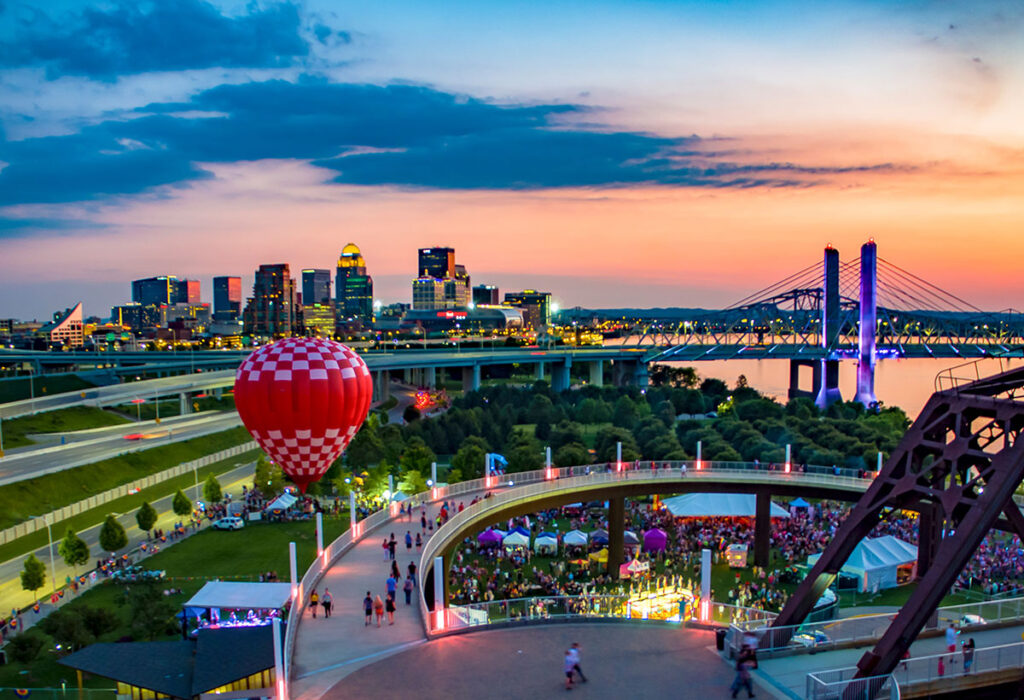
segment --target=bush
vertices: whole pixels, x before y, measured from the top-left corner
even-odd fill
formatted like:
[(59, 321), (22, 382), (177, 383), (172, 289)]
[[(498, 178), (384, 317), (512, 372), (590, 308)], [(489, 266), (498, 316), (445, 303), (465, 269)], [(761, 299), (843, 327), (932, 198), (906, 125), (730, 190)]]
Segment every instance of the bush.
[(44, 639), (37, 634), (27, 633), (23, 633), (10, 638), (5, 648), (6, 654), (10, 660), (18, 663), (27, 664), (33, 661), (39, 654), (45, 643)]

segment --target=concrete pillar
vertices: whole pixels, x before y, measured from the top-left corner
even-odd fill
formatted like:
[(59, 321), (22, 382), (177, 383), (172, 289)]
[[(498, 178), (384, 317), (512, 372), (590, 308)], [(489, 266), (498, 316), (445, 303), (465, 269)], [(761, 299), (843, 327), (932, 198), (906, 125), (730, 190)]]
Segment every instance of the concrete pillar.
[(414, 376), (413, 369), (409, 368), (403, 369), (403, 382), (406, 384), (410, 384), (414, 383)]
[(539, 381), (544, 380), (545, 376), (545, 362), (537, 362), (535, 365), (535, 380)]
[(213, 388), (213, 393), (214, 397), (218, 400), (222, 398), (223, 391), (223, 387)]
[(649, 377), (647, 365), (645, 362), (637, 360), (634, 367), (633, 378), (634, 385), (644, 390), (649, 384)]
[(426, 367), (423, 371), (424, 375), (423, 380), (423, 385), (428, 388), (436, 388), (436, 368), (432, 367)]
[(480, 387), (481, 378), (480, 365), (474, 365), (469, 367), (464, 367), (462, 372), (463, 390), (468, 392), (478, 390)]
[(180, 410), (180, 414), (184, 415), (192, 413), (192, 408), (191, 403), (190, 396), (187, 392), (183, 392), (179, 394)]
[(624, 497), (611, 498), (609, 502), (608, 517), (609, 522), (608, 529), (608, 552), (607, 573), (614, 579), (618, 579), (620, 566), (624, 561)]
[(876, 358), (877, 286), (877, 250), (875, 242), (871, 240), (861, 247), (861, 257), (859, 315), (859, 332), (858, 343), (859, 347), (856, 400), (868, 408), (877, 403), (874, 388), (874, 373)]
[(551, 385), (553, 390), (557, 392), (567, 391), (571, 385), (571, 359), (567, 357), (564, 362), (554, 363), (552, 370), (552, 381)]
[(594, 386), (603, 386), (603, 361), (595, 360), (590, 363), (590, 372), (589, 383)]
[(762, 567), (768, 567), (770, 558), (770, 531), (771, 523), (770, 518), (771, 498), (769, 492), (757, 492), (756, 499), (754, 545), (754, 565)]
[(821, 345), (827, 357), (821, 361), (822, 383), (816, 399), (819, 408), (824, 409), (833, 403), (842, 399), (839, 389), (839, 361), (830, 357), (838, 348), (840, 328), (839, 252), (830, 246), (825, 249), (824, 260), (822, 318), (821, 335)]

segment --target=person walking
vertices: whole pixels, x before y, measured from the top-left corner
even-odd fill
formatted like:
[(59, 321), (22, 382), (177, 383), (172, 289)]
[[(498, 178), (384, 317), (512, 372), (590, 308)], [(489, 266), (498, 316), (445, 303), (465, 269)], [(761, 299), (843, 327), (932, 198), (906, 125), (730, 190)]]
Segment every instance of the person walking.
[(570, 650), (566, 650), (563, 662), (563, 669), (566, 679), (565, 689), (568, 691), (573, 689), (573, 675), (574, 673), (573, 668), (574, 664)]
[(315, 589), (311, 593), (309, 606), (314, 620), (317, 616), (317, 610), (319, 603), (319, 597)]
[(413, 543), (413, 539), (410, 531), (407, 531), (405, 535), (405, 542), (407, 553), (410, 553), (412, 548)]
[(372, 621), (374, 603), (370, 591), (366, 591), (366, 596), (363, 601), (363, 604), (365, 616), (365, 626), (369, 626)]
[(396, 551), (397, 541), (393, 532), (388, 543), (388, 557), (390, 560), (394, 560)]
[(966, 673), (970, 673), (971, 667), (973, 663), (975, 648), (975, 640), (972, 638), (962, 644), (963, 664), (965, 674)]
[(384, 604), (379, 595), (375, 597), (374, 606), (374, 610), (376, 617), (377, 627), (381, 627), (384, 611)]
[[(949, 654), (955, 654), (957, 643), (956, 644), (957, 631), (955, 625), (951, 622), (945, 631), (945, 640)], [(951, 656), (950, 664), (955, 663), (955, 656)]]
[(410, 574), (405, 580), (403, 588), (405, 595), (406, 606), (411, 605), (411, 597), (414, 586), (413, 578)]
[(579, 676), (581, 682), (586, 683), (587, 679), (583, 673), (580, 664), (580, 647), (579, 643), (575, 642), (571, 646), (569, 650), (573, 659), (573, 669)]
[(757, 662), (755, 653), (748, 647), (744, 645), (738, 658), (735, 667), (737, 673), (730, 689), (732, 698), (736, 698), (740, 689), (745, 688), (748, 694), (748, 698), (755, 697), (752, 688), (751, 674), (750, 671), (757, 668)]
[(388, 617), (388, 625), (394, 625), (394, 614), (396, 610), (395, 599), (393, 595), (389, 595), (385, 602), (385, 609), (387, 613)]
[(382, 544), (384, 559), (386, 562), (389, 558), (389, 544), (387, 538), (384, 538)]
[(325, 588), (325, 590), (320, 602), (323, 608), (324, 612), (324, 617), (329, 619), (331, 612), (333, 601), (332, 596), (329, 589)]
[(397, 586), (397, 580), (393, 575), (389, 575), (386, 581), (387, 598), (394, 600)]
[(422, 539), (420, 533), (416, 533), (415, 540), (416, 552), (420, 552), (422, 548)]

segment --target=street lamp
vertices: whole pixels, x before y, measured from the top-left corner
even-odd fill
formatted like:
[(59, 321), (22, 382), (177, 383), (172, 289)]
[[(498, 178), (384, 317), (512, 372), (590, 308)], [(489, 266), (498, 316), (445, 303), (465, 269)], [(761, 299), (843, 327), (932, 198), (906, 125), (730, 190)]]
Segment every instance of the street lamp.
[(48, 546), (51, 569), (51, 575), (53, 586), (53, 593), (56, 593), (56, 587), (55, 564), (51, 526), (50, 520), (45, 516), (29, 516), (30, 519), (43, 519), (46, 525), (48, 534)]

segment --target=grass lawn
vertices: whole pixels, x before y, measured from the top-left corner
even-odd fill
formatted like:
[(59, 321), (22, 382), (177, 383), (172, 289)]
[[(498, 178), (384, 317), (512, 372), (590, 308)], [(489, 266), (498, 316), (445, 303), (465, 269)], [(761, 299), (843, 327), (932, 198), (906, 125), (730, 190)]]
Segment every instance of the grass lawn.
[(57, 375), (36, 375), (31, 381), (27, 376), (15, 378), (0, 380), (0, 403), (10, 402), (30, 398), (33, 390), (36, 397), (91, 388), (95, 385), (72, 374), (61, 374)]
[[(145, 560), (145, 566), (150, 569), (164, 570), (170, 579), (164, 587), (181, 589), (181, 593), (167, 597), (177, 611), (209, 579), (220, 577), (255, 580), (260, 573), (273, 569), (286, 581), (288, 577), (288, 543), (295, 540), (300, 573), (304, 571), (315, 556), (314, 520), (285, 523), (251, 523), (239, 531), (223, 531), (208, 529), (178, 543)], [(75, 672), (57, 664), (51, 638), (34, 628), (24, 633), (43, 637), (48, 643), (37, 659), (28, 665), (11, 663), (0, 667), (0, 687), (59, 687), (62, 680), (72, 687), (75, 683)], [(100, 637), (97, 642), (113, 642), (130, 635), (130, 621), (127, 608), (117, 605), (123, 587), (112, 583), (105, 583), (88, 590), (67, 605), (72, 608), (84, 605), (115, 611), (120, 623), (117, 629)], [(325, 542), (329, 542), (348, 529), (348, 516), (341, 518), (325, 518)], [(111, 688), (111, 682), (98, 678), (91, 678), (84, 681), (87, 688)], [(175, 635), (163, 638), (169, 640), (181, 638)]]
[(30, 445), (35, 443), (26, 435), (48, 433), (67, 432), (118, 425), (130, 422), (129, 420), (115, 413), (93, 407), (77, 406), (38, 414), (5, 420), (3, 424), (3, 443), (5, 449)]
[[(589, 449), (595, 448), (597, 434), (603, 429), (612, 425), (611, 423), (600, 423), (596, 424), (582, 424), (584, 445)], [(536, 424), (518, 424), (513, 427), (514, 430), (528, 435), (535, 435)]]
[[(141, 490), (139, 493), (119, 498), (70, 518), (53, 524), (54, 537), (62, 537), (68, 527), (78, 532), (101, 523), (108, 513), (123, 513), (137, 510), (143, 501), (154, 502), (164, 497), (172, 495), (179, 489), (185, 489), (191, 499), (192, 492), (187, 490), (195, 485), (195, 475), (189, 473)], [(48, 540), (46, 530), (42, 529), (11, 542), (0, 546), (0, 561), (5, 561), (28, 553), (46, 545)], [(200, 483), (210, 474), (217, 476), (232, 470), (239, 465), (255, 460), (262, 452), (258, 448), (237, 456), (225, 459), (197, 470)]]
[[(858, 593), (854, 591), (846, 590), (840, 592), (840, 607), (863, 606), (885, 606), (902, 607), (909, 599), (919, 585), (915, 582), (893, 588), (883, 590), (876, 594), (866, 593)], [(968, 596), (959, 593), (945, 596), (939, 605), (944, 606), (959, 605), (978, 601)]]
[(232, 429), (138, 452), (130, 453), (99, 462), (7, 485), (0, 487), (0, 529), (28, 520), (28, 516), (43, 514), (89, 497), (141, 477), (156, 473), (177, 465), (248, 441), (250, 436), (243, 426)]

